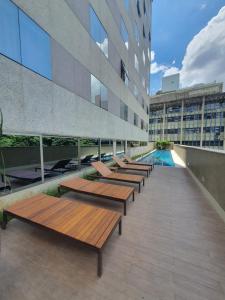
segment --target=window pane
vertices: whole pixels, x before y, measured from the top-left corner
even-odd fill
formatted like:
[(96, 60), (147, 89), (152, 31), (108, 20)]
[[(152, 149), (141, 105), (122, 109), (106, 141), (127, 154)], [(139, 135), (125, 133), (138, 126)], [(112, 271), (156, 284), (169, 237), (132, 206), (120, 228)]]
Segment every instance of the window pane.
[(0, 53), (18, 62), (21, 62), (20, 48), (19, 31), (18, 13), (18, 9), (11, 1), (7, 0), (0, 0)]
[(134, 25), (135, 38), (138, 45), (139, 47), (139, 31), (136, 21)]
[(100, 107), (101, 100), (100, 89), (100, 84), (101, 84), (100, 82), (95, 76), (91, 75), (91, 102)]
[(129, 48), (128, 36), (128, 32), (126, 28), (125, 24), (122, 17), (121, 16), (120, 31), (121, 35), (127, 49)]
[(128, 120), (128, 106), (121, 101), (120, 102), (120, 118), (126, 121)]
[(51, 44), (49, 35), (25, 14), (19, 10), (20, 33), (21, 37), (21, 46), (22, 64), (32, 70), (49, 79), (53, 78), (52, 77), (51, 56)]
[(124, 0), (124, 4), (127, 11), (129, 10), (129, 0)]
[(101, 107), (106, 110), (108, 110), (108, 92), (106, 87), (102, 84), (101, 85)]
[(136, 53), (134, 57), (135, 59), (135, 67), (138, 72), (139, 70), (139, 64), (138, 59), (136, 55)]
[(92, 38), (103, 52), (104, 53), (107, 58), (108, 56), (108, 37), (106, 32), (100, 21), (92, 7), (90, 5), (90, 26), (91, 36)]

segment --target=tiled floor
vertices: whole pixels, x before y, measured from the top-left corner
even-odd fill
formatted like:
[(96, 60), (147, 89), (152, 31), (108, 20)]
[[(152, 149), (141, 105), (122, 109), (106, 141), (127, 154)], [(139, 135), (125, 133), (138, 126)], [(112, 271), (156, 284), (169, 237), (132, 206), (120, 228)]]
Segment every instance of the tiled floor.
[[(185, 169), (175, 168), (157, 167), (153, 172), (142, 193), (136, 195), (136, 201), (128, 205), (128, 215), (123, 218), (123, 233), (121, 237), (115, 232), (105, 249), (103, 259), (103, 275), (100, 280), (96, 275), (96, 254), (89, 250), (78, 247), (72, 242), (15, 220), (10, 222), (6, 231), (1, 231), (0, 282), (0, 299), (9, 300), (15, 299), (19, 300), (78, 299), (119, 299), (186, 300), (225, 300), (225, 225), (209, 205), (201, 192)], [(91, 202), (106, 207), (121, 210), (121, 205), (99, 200)], [(75, 198), (74, 193), (69, 193), (68, 197)], [(86, 201), (82, 196), (82, 201)]]

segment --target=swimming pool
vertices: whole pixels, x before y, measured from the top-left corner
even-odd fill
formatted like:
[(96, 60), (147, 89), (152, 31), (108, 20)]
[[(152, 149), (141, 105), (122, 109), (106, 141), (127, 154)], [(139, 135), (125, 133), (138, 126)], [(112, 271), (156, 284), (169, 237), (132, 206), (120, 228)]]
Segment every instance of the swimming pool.
[(170, 150), (156, 150), (140, 160), (142, 162), (149, 163), (153, 161), (155, 165), (159, 165), (166, 166), (174, 167), (175, 165), (175, 164), (172, 157), (171, 152)]

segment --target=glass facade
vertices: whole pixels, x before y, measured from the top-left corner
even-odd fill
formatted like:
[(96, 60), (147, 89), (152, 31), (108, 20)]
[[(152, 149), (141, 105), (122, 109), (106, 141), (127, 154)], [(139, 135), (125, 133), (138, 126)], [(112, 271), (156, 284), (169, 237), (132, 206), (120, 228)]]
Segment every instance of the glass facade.
[(134, 33), (137, 44), (139, 47), (140, 43), (139, 31), (136, 21), (134, 24)]
[(19, 30), (19, 11), (18, 7), (8, 0), (0, 0), (0, 53), (20, 63), (21, 63), (20, 43)]
[(129, 11), (129, 0), (124, 0), (124, 5), (127, 11)]
[(92, 39), (93, 39), (105, 55), (108, 59), (108, 37), (107, 33), (99, 19), (94, 10), (90, 5), (89, 9), (90, 17), (90, 30)]
[(126, 26), (122, 17), (121, 16), (120, 25), (120, 31), (122, 39), (124, 42), (127, 49), (129, 48), (129, 41), (128, 32)]
[(51, 43), (49, 35), (43, 30), (32, 20), (25, 14), (20, 10), (19, 13), (20, 30), (21, 44), (21, 50), (22, 64), (28, 68), (40, 74), (49, 79), (53, 78), (52, 77), (51, 54)]
[(120, 118), (126, 121), (128, 121), (128, 106), (121, 101), (120, 102)]
[(217, 99), (217, 95), (213, 96), (208, 96), (204, 102), (203, 97), (198, 98), (162, 104), (152, 104), (150, 107), (150, 116), (149, 125), (150, 123), (149, 131), (150, 141), (156, 141), (162, 139), (168, 140), (178, 144), (181, 143), (185, 145), (208, 147), (218, 149), (224, 149), (224, 145), (225, 137), (224, 133), (225, 121), (225, 93), (222, 98)]
[(20, 63), (26, 67), (47, 78), (52, 79), (51, 48), (51, 38), (45, 31), (14, 4), (8, 0), (0, 0), (0, 53)]
[(95, 76), (91, 75), (91, 102), (97, 106), (98, 106), (106, 110), (108, 110), (108, 91), (107, 89)]
[(139, 64), (138, 59), (136, 53), (134, 56), (134, 62), (135, 68), (139, 73)]

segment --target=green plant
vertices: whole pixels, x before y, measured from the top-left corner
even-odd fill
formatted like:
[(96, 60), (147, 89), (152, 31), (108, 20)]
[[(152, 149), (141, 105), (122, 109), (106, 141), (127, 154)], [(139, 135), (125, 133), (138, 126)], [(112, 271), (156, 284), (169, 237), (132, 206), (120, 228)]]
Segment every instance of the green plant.
[(157, 141), (155, 144), (156, 149), (161, 150), (163, 150), (170, 149), (171, 145), (171, 142), (166, 140), (162, 141)]

